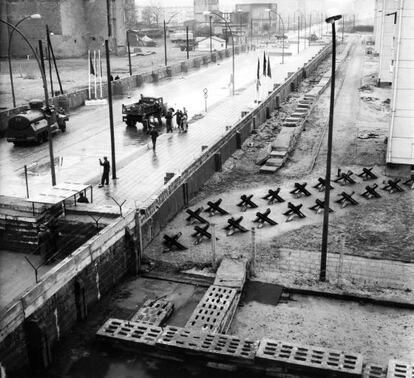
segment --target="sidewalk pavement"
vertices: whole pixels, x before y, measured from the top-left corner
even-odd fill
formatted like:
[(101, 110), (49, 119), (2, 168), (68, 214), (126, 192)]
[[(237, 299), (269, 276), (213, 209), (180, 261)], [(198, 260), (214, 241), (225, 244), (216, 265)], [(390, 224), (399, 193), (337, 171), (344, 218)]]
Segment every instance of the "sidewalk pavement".
[[(165, 184), (163, 182), (166, 172), (173, 172), (178, 174), (185, 169), (202, 154), (201, 146), (211, 146), (226, 134), (226, 126), (235, 124), (241, 118), (241, 111), (254, 106), (254, 100), (256, 96), (256, 81), (252, 80), (247, 86), (241, 89), (237, 88), (235, 96), (231, 96), (206, 113), (202, 119), (190, 124), (188, 133), (178, 134), (175, 130), (174, 134), (163, 134), (158, 138), (155, 152), (147, 148), (142, 155), (117, 171), (117, 180), (111, 180), (109, 186), (94, 189), (94, 203), (101, 205), (117, 205), (111, 197), (121, 204), (126, 199), (125, 207), (138, 208)], [(273, 78), (262, 80), (261, 91), (263, 99), (268, 92), (273, 89), (273, 83), (283, 83), (288, 73), (293, 71), (302, 66), (324, 46), (311, 46), (297, 56), (285, 57), (285, 64), (281, 65), (276, 57), (272, 57), (272, 66)]]

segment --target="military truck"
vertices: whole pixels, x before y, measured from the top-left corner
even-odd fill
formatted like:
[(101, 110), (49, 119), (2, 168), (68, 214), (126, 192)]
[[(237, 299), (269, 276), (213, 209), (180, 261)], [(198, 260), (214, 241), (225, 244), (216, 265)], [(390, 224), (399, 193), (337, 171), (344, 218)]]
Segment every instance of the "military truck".
[(126, 105), (122, 103), (122, 112), (123, 116), (122, 119), (128, 126), (133, 127), (138, 123), (143, 123), (143, 130), (149, 133), (150, 125), (152, 123), (155, 117), (158, 121), (158, 125), (162, 125), (161, 117), (164, 117), (167, 111), (167, 104), (164, 104), (162, 97), (145, 97), (141, 95), (140, 100), (136, 103)]
[(64, 113), (63, 109), (59, 109), (56, 113), (51, 105), (48, 110), (46, 109), (42, 100), (31, 100), (29, 103), (29, 109), (18, 114), (10, 118), (8, 122), (8, 126), (6, 132), (6, 138), (8, 142), (12, 142), (16, 145), (28, 142), (33, 142), (40, 144), (48, 139), (48, 125), (47, 118), (50, 117), (50, 129), (51, 133), (55, 133), (59, 131), (66, 132), (66, 123), (70, 118)]

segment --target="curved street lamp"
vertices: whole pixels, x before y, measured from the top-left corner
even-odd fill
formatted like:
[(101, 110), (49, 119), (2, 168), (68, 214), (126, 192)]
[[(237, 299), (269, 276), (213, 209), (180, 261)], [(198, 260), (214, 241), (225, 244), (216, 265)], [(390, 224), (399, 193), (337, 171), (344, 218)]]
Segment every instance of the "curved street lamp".
[[(8, 62), (10, 79), (12, 95), (13, 102), (13, 106), (15, 109), (16, 105), (13, 78), (12, 70), (11, 57), (11, 43), (12, 37), (14, 33), (14, 29), (13, 28), (9, 35), (8, 46)], [(40, 19), (42, 15), (38, 14), (33, 14), (23, 18), (14, 25), (16, 27), (24, 21), (28, 19)]]
[[(44, 93), (45, 103), (45, 111), (46, 115), (50, 112), (49, 103), (49, 98), (47, 88), (46, 76), (39, 58), (35, 50), (32, 45), (24, 34), (15, 26), (6, 21), (0, 19), (0, 22), (7, 25), (8, 27), (12, 28), (12, 30), (17, 32), (24, 40), (27, 44), (31, 50), (36, 60), (42, 77)], [(53, 146), (52, 142), (51, 127), (51, 116), (46, 116), (47, 122), (49, 149), (50, 164), (51, 168), (52, 185), (55, 186), (56, 184), (56, 180), (54, 164)]]
[(282, 63), (280, 64), (284, 64), (284, 49), (285, 43), (284, 39), (285, 35), (285, 28), (284, 23), (282, 18), (278, 12), (272, 9), (268, 8), (267, 11), (271, 12), (277, 15), (278, 16), (280, 21), (282, 25)]
[(229, 30), (231, 35), (232, 41), (232, 94), (234, 97), (235, 91), (235, 60), (234, 43), (234, 39), (232, 30), (228, 22), (224, 17), (217, 13), (212, 11), (206, 11), (202, 13), (205, 15), (214, 15), (218, 17), (223, 20), (226, 26)]

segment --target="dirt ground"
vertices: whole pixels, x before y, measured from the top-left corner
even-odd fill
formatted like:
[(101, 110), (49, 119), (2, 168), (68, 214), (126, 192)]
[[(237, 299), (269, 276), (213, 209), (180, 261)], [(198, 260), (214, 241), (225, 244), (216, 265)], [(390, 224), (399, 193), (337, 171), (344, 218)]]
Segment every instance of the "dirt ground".
[[(17, 106), (25, 104), (30, 100), (34, 98), (43, 98), (43, 88), (39, 71), (35, 60), (13, 59), (12, 64), (16, 101)], [(87, 87), (88, 83), (88, 67), (87, 56), (81, 58), (65, 59), (58, 59), (57, 64), (64, 92), (74, 91), (73, 90)], [(156, 47), (141, 47), (142, 52), (150, 52), (153, 54), (142, 56), (131, 56), (133, 74), (143, 73), (155, 68), (164, 67), (164, 49), (163, 40), (159, 39)], [(12, 107), (12, 99), (7, 59), (0, 62), (0, 101), (1, 107), (7, 108)], [(111, 71), (113, 76), (119, 75), (121, 78), (129, 75), (128, 55), (123, 56), (111, 56)], [(186, 59), (186, 51), (181, 51), (178, 47), (167, 40), (167, 54), (168, 64), (172, 64)], [(103, 82), (106, 82), (106, 67), (105, 56), (102, 57)], [(205, 52), (190, 51), (189, 56), (191, 58), (196, 56), (205, 55)], [(55, 74), (53, 74), (53, 81), (54, 91), (59, 90), (59, 86)], [(46, 61), (47, 80), (49, 81), (48, 61)]]
[(414, 327), (414, 315), (412, 310), (399, 310), (377, 306), (359, 304), (354, 302), (323, 299), (309, 296), (293, 295), (291, 299), (274, 306), (257, 302), (246, 303), (243, 307), (238, 309), (230, 331), (242, 337), (255, 338), (270, 338), (284, 341), (299, 345), (310, 345), (363, 354), (365, 363), (376, 363), (384, 366), (389, 359), (394, 358), (406, 361), (414, 361), (414, 340), (412, 336)]

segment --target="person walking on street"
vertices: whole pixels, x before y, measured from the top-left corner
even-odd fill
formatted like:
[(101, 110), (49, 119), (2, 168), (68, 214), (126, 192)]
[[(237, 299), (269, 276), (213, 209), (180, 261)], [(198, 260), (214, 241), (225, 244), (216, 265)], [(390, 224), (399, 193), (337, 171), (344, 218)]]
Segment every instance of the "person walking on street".
[(103, 171), (100, 185), (99, 186), (99, 187), (103, 187), (105, 183), (105, 185), (109, 185), (109, 180), (110, 164), (105, 155), (103, 163), (99, 158), (100, 165), (103, 166)]
[(181, 119), (182, 125), (182, 129), (184, 133), (185, 131), (185, 134), (188, 130), (188, 118), (186, 113), (183, 113), (182, 120)]
[(176, 116), (176, 121), (178, 129), (179, 127), (179, 132), (183, 131), (182, 130), (182, 113), (178, 108), (175, 114)]
[(165, 117), (166, 119), (166, 125), (167, 133), (171, 132), (171, 133), (173, 132), (172, 125), (172, 121), (174, 109), (173, 108), (169, 108), (167, 112)]
[(150, 132), (150, 134), (152, 141), (152, 147), (155, 152), (156, 146), (156, 141), (159, 135), (159, 134), (156, 128), (154, 127), (153, 127)]

